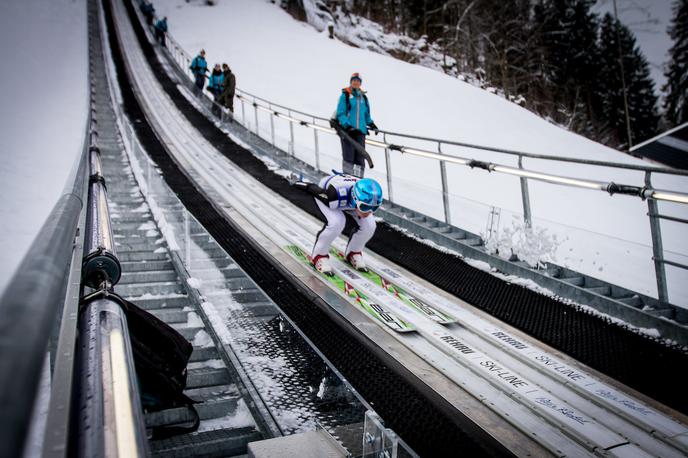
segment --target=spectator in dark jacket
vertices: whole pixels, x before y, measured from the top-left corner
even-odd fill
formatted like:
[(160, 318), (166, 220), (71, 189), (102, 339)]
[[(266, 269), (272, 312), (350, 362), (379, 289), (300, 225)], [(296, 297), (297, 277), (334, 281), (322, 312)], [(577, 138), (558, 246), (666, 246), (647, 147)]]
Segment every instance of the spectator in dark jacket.
[(141, 10), (145, 18), (148, 25), (152, 25), (155, 13), (155, 8), (152, 3), (148, 2), (144, 0), (144, 1), (141, 6)]
[(222, 66), (224, 78), (223, 81), (223, 90), (219, 101), (233, 113), (233, 100), (235, 95), (236, 81), (235, 75), (234, 75), (229, 67), (225, 62)]
[(167, 22), (167, 18), (165, 17), (156, 22), (155, 27), (155, 36), (162, 46), (162, 47), (166, 47), (165, 37), (168, 29)]
[(199, 91), (202, 91), (205, 83), (206, 74), (208, 70), (207, 63), (205, 59), (205, 52), (202, 48), (200, 52), (193, 60), (190, 66), (190, 70), (192, 71), (195, 80), (195, 84)]

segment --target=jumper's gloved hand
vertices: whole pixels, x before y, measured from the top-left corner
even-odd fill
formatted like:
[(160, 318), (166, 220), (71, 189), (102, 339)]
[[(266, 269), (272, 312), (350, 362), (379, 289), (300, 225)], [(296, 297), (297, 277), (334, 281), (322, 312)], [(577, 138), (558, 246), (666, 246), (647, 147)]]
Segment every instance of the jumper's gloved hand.
[(328, 203), (328, 199), (327, 192), (319, 186), (317, 184), (300, 181), (295, 181), (292, 185), (296, 188), (305, 192), (320, 200), (327, 205)]
[(375, 123), (373, 122), (371, 123), (370, 123), (368, 127), (377, 135), (379, 134), (379, 129)]

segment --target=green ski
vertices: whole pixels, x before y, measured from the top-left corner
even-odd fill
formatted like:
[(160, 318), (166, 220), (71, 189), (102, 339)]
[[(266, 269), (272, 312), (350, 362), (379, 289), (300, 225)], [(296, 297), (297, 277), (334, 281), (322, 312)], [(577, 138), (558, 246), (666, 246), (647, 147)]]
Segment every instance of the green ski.
[[(415, 331), (415, 327), (411, 324), (400, 318), (380, 305), (370, 300), (367, 296), (337, 274), (329, 275), (318, 272), (321, 277), (325, 279), (339, 290), (355, 301), (358, 305), (370, 315), (383, 323), (396, 332), (410, 332)], [(298, 246), (292, 245), (288, 245), (283, 248), (302, 263), (313, 268), (311, 263), (307, 256)]]
[[(408, 306), (429, 318), (441, 324), (449, 324), (457, 322), (456, 318), (433, 307), (419, 300), (408, 293), (402, 288), (388, 280), (369, 268), (365, 271), (356, 271), (360, 275), (371, 281), (382, 288)], [(331, 248), (330, 253), (336, 258), (343, 262), (347, 262), (343, 253), (335, 248)]]

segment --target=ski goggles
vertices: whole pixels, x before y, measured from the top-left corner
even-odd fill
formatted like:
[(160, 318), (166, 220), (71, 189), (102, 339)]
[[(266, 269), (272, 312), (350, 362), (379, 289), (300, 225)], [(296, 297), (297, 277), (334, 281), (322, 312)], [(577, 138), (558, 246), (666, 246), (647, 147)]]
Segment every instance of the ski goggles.
[(374, 205), (368, 204), (360, 201), (356, 201), (356, 208), (363, 213), (374, 212), (381, 206), (379, 205)]

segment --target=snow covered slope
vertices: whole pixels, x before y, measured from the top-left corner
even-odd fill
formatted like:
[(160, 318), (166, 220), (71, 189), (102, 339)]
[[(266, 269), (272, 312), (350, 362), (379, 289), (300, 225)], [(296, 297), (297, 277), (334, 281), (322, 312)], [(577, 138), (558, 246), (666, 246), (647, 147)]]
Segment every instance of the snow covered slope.
[[(639, 164), (643, 162), (558, 127), (504, 99), (439, 72), (343, 44), (290, 17), (276, 5), (262, 0), (222, 0), (212, 8), (197, 2), (187, 3), (183, 0), (159, 0), (155, 2), (159, 15), (167, 15), (170, 31), (187, 51), (194, 54), (203, 46), (210, 64), (226, 61), (236, 73), (238, 87), (278, 103), (327, 117), (334, 109), (341, 88), (347, 85), (350, 73), (360, 72), (370, 99), (373, 117), (381, 129), (538, 153)], [(522, 250), (540, 249), (542, 255), (567, 266), (656, 297), (647, 205), (639, 199), (531, 182), (530, 187), (532, 209), (540, 243), (530, 245)], [(493, 210), (498, 210), (499, 239), (518, 239), (521, 201), (518, 178), (449, 165), (448, 172), (453, 224), (478, 233), (486, 233)], [(392, 153), (394, 200), (442, 220), (443, 216), (438, 162)], [(595, 169), (581, 165), (525, 160), (524, 167), (566, 175), (642, 186), (643, 173)], [(686, 227), (664, 224), (665, 246), (674, 260), (687, 261)], [(678, 269), (670, 270), (671, 301), (688, 306), (688, 276)], [(322, 168), (340, 167), (338, 140), (321, 136)], [(514, 157), (455, 147), (444, 152), (516, 166)], [(295, 155), (313, 161), (313, 133), (296, 127)], [(655, 187), (688, 191), (688, 179), (662, 176), (652, 179)], [(383, 151), (369, 148), (379, 167), (368, 173), (385, 184)], [(688, 218), (688, 208), (662, 205), (662, 210)], [(287, 126), (276, 120), (278, 142), (288, 136)], [(266, 117), (259, 124), (270, 132)], [(436, 148), (432, 144), (417, 143), (424, 148)], [(253, 119), (252, 109), (246, 118)]]
[(82, 152), (87, 116), (87, 36), (86, 5), (84, 0), (3, 0), (0, 5), (0, 117), (0, 292), (6, 287), (7, 283), (59, 197), (77, 157)]

